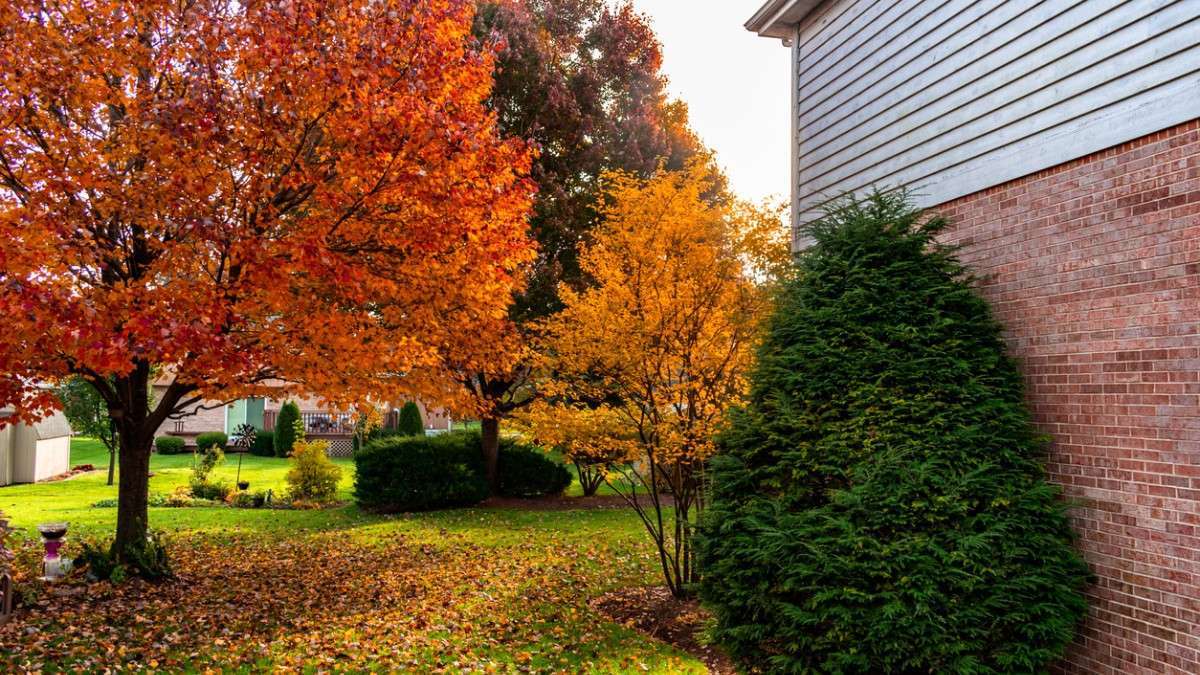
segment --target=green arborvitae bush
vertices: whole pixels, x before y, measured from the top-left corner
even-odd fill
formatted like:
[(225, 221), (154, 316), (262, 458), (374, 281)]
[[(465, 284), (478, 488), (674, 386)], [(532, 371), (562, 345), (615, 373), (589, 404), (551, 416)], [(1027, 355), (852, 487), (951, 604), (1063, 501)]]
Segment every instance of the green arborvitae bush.
[(425, 429), (419, 408), (416, 403), (412, 401), (408, 401), (401, 407), (397, 426), (400, 433), (405, 435), (416, 436), (421, 436), (425, 435)]
[(289, 401), (283, 404), (276, 417), (273, 433), (274, 449), (276, 457), (289, 457), (296, 441), (296, 433), (295, 429), (296, 423), (300, 418), (300, 411), (298, 406), (295, 402)]
[(168, 455), (183, 454), (185, 451), (185, 441), (182, 437), (168, 436), (161, 436), (154, 439), (155, 447), (157, 452), (162, 455)]
[(274, 443), (274, 432), (267, 430), (261, 430), (256, 432), (254, 442), (250, 450), (253, 455), (268, 457), (275, 456)]
[(484, 471), (479, 433), (450, 433), (436, 436), (391, 436), (370, 441), (355, 454), (355, 499), (361, 507), (383, 512), (416, 511), (475, 504), (487, 498), (489, 490)]
[(572, 481), (572, 475), (565, 465), (552, 459), (540, 448), (523, 445), (509, 439), (502, 439), (498, 463), (498, 485), (499, 494), (511, 497), (537, 497), (562, 494)]
[(911, 209), (904, 194), (891, 193), (837, 205), (809, 229), (816, 244), (802, 254), (795, 277), (785, 283), (759, 352), (748, 405), (732, 413), (711, 468), (712, 492), (698, 544), (702, 598), (715, 614), (714, 636), (745, 664), (782, 672), (909, 673), (1039, 673), (1063, 653), (1085, 611), (1086, 566), (1075, 550), (1059, 492), (1045, 482), (1042, 462), (1046, 441), (1035, 432), (1022, 397), (1022, 382), (1002, 340), (1000, 328), (952, 251), (934, 241), (946, 222)]
[(222, 432), (202, 432), (196, 436), (196, 446), (200, 452), (204, 452), (215, 445), (223, 451), (228, 450), (228, 435)]

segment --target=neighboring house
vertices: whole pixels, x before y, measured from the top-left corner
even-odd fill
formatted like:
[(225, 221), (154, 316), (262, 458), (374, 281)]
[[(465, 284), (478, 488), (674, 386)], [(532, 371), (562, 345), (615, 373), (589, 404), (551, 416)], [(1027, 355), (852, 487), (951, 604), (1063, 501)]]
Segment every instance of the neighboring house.
[(1026, 378), (1028, 397), (1040, 428), (1054, 437), (1047, 470), (1072, 502), (1079, 544), (1097, 577), (1089, 592), (1090, 616), (1062, 668), (1074, 672), (1113, 673), (1147, 672), (1200, 673), (1200, 21), (1200, 0), (1073, 0), (1047, 3), (1035, 0), (770, 0), (747, 24), (748, 29), (790, 44), (793, 75), (793, 219), (799, 225), (816, 218), (822, 203), (840, 194), (903, 185), (914, 187), (921, 205), (939, 210), (956, 224), (944, 239), (962, 246), (960, 256), (979, 276), (981, 290), (993, 306)]
[[(70, 447), (71, 429), (64, 415), (60, 411), (55, 413), (33, 424), (18, 423), (5, 425), (0, 431), (0, 486), (18, 483), (35, 483), (68, 472), (70, 468)], [(11, 411), (0, 411), (0, 418), (7, 417)]]
[[(188, 445), (194, 445), (196, 436), (205, 432), (223, 432), (230, 435), (240, 424), (250, 424), (260, 430), (273, 430), (278, 413), (283, 403), (290, 400), (297, 404), (301, 412), (301, 421), (308, 436), (329, 441), (330, 447), (329, 454), (336, 456), (347, 456), (351, 454), (354, 420), (353, 413), (331, 411), (320, 405), (316, 397), (291, 397), (281, 396), (277, 398), (253, 398), (236, 400), (231, 402), (205, 401), (193, 405), (175, 419), (169, 419), (160, 426), (155, 436), (172, 435), (182, 437)], [(428, 407), (418, 402), (428, 434), (439, 433), (449, 430), (452, 422), (447, 411)], [(171, 383), (170, 374), (159, 377), (153, 384), (153, 393), (157, 399)], [(398, 419), (399, 405), (385, 407), (384, 424), (394, 426)]]

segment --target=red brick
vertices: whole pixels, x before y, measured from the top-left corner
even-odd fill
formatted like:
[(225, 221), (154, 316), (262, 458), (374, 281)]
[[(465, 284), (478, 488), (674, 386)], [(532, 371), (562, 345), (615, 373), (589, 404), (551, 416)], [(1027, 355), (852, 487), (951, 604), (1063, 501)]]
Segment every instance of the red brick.
[(1071, 520), (1079, 535), (1079, 546), (1098, 578), (1089, 592), (1090, 614), (1059, 671), (1116, 674), (1139, 672), (1200, 673), (1200, 119), (943, 204), (937, 209), (955, 223), (943, 238), (963, 247), (960, 255), (979, 277), (980, 290), (991, 302), (1026, 379), (1027, 393), (1038, 426), (1054, 438), (1046, 470), (1074, 504)]

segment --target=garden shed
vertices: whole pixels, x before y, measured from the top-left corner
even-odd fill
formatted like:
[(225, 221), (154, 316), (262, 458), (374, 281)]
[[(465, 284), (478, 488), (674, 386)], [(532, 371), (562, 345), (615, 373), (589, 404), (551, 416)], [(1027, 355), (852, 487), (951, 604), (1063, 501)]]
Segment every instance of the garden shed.
[[(0, 429), (0, 486), (16, 483), (34, 483), (67, 472), (70, 468), (70, 443), (71, 429), (64, 415), (60, 411), (55, 413), (33, 424), (20, 423), (7, 425)], [(11, 413), (0, 410), (0, 418), (6, 417)]]

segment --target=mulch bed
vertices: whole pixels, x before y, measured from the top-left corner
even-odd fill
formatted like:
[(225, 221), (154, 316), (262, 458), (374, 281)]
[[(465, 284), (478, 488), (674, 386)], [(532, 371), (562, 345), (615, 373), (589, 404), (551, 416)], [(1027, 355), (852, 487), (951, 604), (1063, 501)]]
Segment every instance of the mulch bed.
[(96, 468), (90, 464), (84, 465), (78, 465), (66, 472), (62, 473), (46, 478), (39, 482), (45, 483), (66, 480), (79, 475), (95, 472)]
[[(556, 511), (560, 510), (599, 509), (617, 509), (630, 508), (629, 503), (620, 495), (594, 495), (588, 497), (580, 496), (576, 497), (556, 496), (532, 498), (490, 497), (479, 505), (483, 508)], [(660, 495), (660, 499), (664, 506), (670, 506), (674, 503), (670, 496)], [(639, 502), (647, 506), (651, 505), (650, 497), (646, 495), (639, 495)]]
[(731, 675), (737, 672), (731, 659), (716, 647), (700, 644), (697, 635), (710, 615), (694, 599), (682, 600), (672, 596), (665, 586), (620, 589), (592, 600), (592, 607), (612, 620), (637, 630), (646, 635), (671, 645), (702, 660), (713, 674)]

